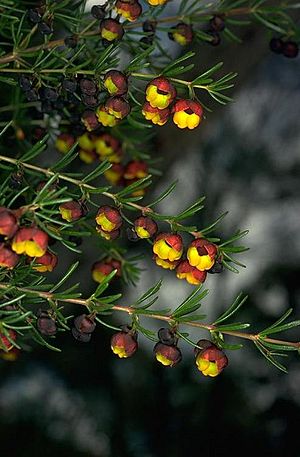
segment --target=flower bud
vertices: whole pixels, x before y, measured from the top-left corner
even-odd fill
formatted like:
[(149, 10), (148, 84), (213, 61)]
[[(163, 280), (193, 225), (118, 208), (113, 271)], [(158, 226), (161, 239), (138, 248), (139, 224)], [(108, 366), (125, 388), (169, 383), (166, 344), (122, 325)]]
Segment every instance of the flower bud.
[(163, 77), (158, 77), (151, 81), (146, 87), (146, 99), (150, 104), (153, 108), (164, 109), (168, 107), (172, 103), (175, 98), (177, 94), (176, 90), (172, 84), (171, 84), (167, 78)]
[(86, 133), (85, 133), (79, 137), (78, 140), (78, 146), (86, 151), (92, 151), (95, 149), (95, 145), (94, 142), (95, 138), (93, 135)]
[(7, 352), (3, 350), (0, 350), (0, 356), (3, 360), (13, 362), (17, 360), (20, 354), (20, 350), (18, 348), (14, 347), (13, 347)]
[(167, 345), (160, 342), (158, 342), (154, 347), (154, 352), (156, 360), (165, 366), (172, 367), (176, 366), (182, 359), (182, 355), (180, 350), (177, 346), (173, 345)]
[(115, 354), (120, 358), (126, 358), (130, 357), (134, 355), (138, 348), (137, 337), (132, 331), (128, 332), (120, 331), (112, 336), (111, 341), (111, 348), (114, 354)]
[(120, 228), (122, 224), (122, 218), (120, 213), (118, 209), (107, 205), (105, 205), (100, 207), (97, 213), (96, 218), (96, 222), (101, 229), (106, 232), (111, 232), (116, 230)]
[(204, 239), (197, 239), (192, 242), (188, 248), (187, 253), (187, 257), (189, 262), (191, 266), (195, 267), (199, 270), (202, 271), (206, 270), (210, 270), (214, 264), (217, 253), (217, 247), (212, 243)]
[(182, 46), (185, 46), (191, 43), (193, 39), (193, 30), (191, 26), (187, 24), (181, 22), (176, 25), (169, 34), (169, 38), (175, 41)]
[(95, 282), (102, 283), (103, 281), (112, 271), (117, 270), (115, 277), (121, 277), (121, 262), (117, 260), (113, 259), (105, 259), (105, 260), (98, 262), (94, 263), (93, 267), (92, 268), (92, 276)]
[(77, 330), (82, 333), (88, 334), (92, 333), (95, 329), (96, 328), (96, 324), (92, 318), (89, 315), (84, 314), (77, 316), (74, 320), (74, 325)]
[(197, 344), (198, 346), (203, 347), (203, 341), (205, 347), (201, 350), (196, 350), (196, 365), (199, 371), (201, 371), (203, 375), (207, 376), (214, 377), (220, 374), (223, 369), (227, 366), (228, 362), (227, 356), (225, 355), (223, 351), (218, 348), (212, 342), (209, 346), (207, 343), (207, 340), (200, 340)]
[(113, 185), (121, 185), (123, 182), (124, 167), (120, 164), (118, 163), (114, 163), (104, 174), (105, 178)]
[(81, 121), (85, 127), (88, 132), (90, 132), (98, 128), (99, 127), (99, 123), (96, 115), (94, 111), (90, 110), (85, 110), (81, 117)]
[(150, 238), (156, 234), (158, 230), (158, 227), (155, 221), (150, 218), (145, 216), (141, 216), (134, 221), (134, 225), (135, 231), (139, 238), (141, 238), (145, 239)]
[(146, 20), (143, 24), (143, 30), (146, 34), (147, 33), (155, 34), (156, 29), (156, 25), (157, 25), (156, 21), (154, 21)]
[(89, 96), (94, 95), (96, 94), (98, 89), (97, 86), (96, 82), (92, 79), (88, 78), (82, 78), (79, 82), (79, 87), (82, 93), (87, 95)]
[(91, 9), (91, 15), (95, 18), (99, 20), (102, 20), (105, 16), (106, 15), (105, 6), (101, 5), (93, 5)]
[(62, 82), (62, 88), (67, 92), (74, 93), (76, 91), (77, 87), (77, 81), (73, 79), (67, 79), (65, 78)]
[(57, 138), (55, 144), (56, 149), (60, 152), (64, 154), (66, 154), (71, 148), (74, 145), (75, 141), (74, 137), (71, 134), (67, 133), (61, 133)]
[(165, 269), (173, 270), (178, 266), (179, 262), (179, 260), (173, 261), (168, 260), (164, 259), (164, 260), (159, 257), (160, 256), (154, 255), (153, 258), (156, 264), (157, 265)]
[(186, 279), (186, 281), (190, 284), (194, 285), (198, 285), (204, 282), (206, 278), (207, 274), (206, 271), (201, 271), (199, 270), (195, 267), (191, 266), (187, 260), (185, 260), (179, 263), (176, 271), (176, 275), (178, 279)]
[(111, 70), (106, 73), (106, 74), (104, 78), (104, 85), (110, 95), (115, 96), (120, 96), (126, 94), (128, 89), (128, 83), (127, 78), (122, 72), (115, 70)]
[(190, 130), (195, 128), (199, 125), (202, 120), (203, 114), (203, 109), (200, 103), (192, 100), (187, 100), (181, 99), (176, 102), (172, 109), (173, 114), (174, 112), (173, 119), (174, 123), (181, 129), (186, 128), (190, 129)]
[(6, 237), (4, 238), (9, 238), (13, 237), (16, 232), (18, 228), (18, 224), (17, 219), (12, 211), (4, 207), (0, 207), (0, 235), (2, 235)]
[(44, 232), (36, 227), (24, 227), (19, 229), (13, 239), (12, 245), (12, 249), (18, 254), (26, 254), (30, 257), (41, 257), (46, 253), (48, 245), (48, 235)]
[(129, 21), (134, 21), (140, 16), (142, 12), (142, 8), (140, 4), (137, 0), (117, 0), (115, 6), (115, 8), (116, 12)]
[(45, 335), (46, 336), (52, 336), (56, 334), (57, 330), (56, 324), (54, 319), (46, 312), (45, 311), (41, 311), (39, 316), (37, 320), (37, 327), (41, 334)]
[(6, 246), (4, 244), (0, 244), (0, 267), (7, 268), (11, 269), (15, 267), (19, 260), (19, 256), (8, 247), (4, 247)]
[(158, 337), (161, 343), (165, 344), (163, 345), (173, 346), (176, 344), (177, 340), (177, 339), (173, 331), (172, 331), (168, 328), (160, 328), (158, 332)]
[(225, 28), (224, 16), (216, 15), (210, 20), (210, 27), (213, 31), (218, 32), (220, 32), (224, 30)]
[(34, 270), (41, 272), (52, 272), (55, 267), (56, 267), (58, 260), (57, 256), (53, 253), (49, 251), (48, 250), (45, 254), (37, 259), (34, 266), (33, 267)]
[(89, 164), (94, 163), (97, 159), (98, 158), (96, 152), (94, 151), (90, 151), (82, 149), (80, 149), (79, 152), (79, 156), (82, 161), (87, 164)]
[(161, 109), (152, 107), (150, 103), (149, 102), (145, 102), (142, 108), (142, 113), (146, 120), (149, 120), (154, 124), (161, 126), (165, 124), (168, 120), (170, 116), (171, 113), (169, 108)]
[(183, 242), (181, 236), (176, 234), (170, 233), (160, 233), (155, 239), (153, 246), (153, 251), (160, 259), (164, 260), (168, 260), (172, 262), (180, 259), (182, 255), (183, 251)]
[(292, 41), (288, 41), (283, 43), (283, 49), (282, 51), (284, 56), (288, 58), (296, 58), (298, 55), (299, 51), (299, 47), (297, 43)]
[(115, 19), (109, 18), (111, 19), (105, 19), (101, 21), (100, 26), (100, 33), (101, 37), (109, 42), (113, 42), (114, 41), (119, 40), (123, 37), (124, 33), (124, 29), (122, 25), (122, 24)]
[(85, 215), (84, 207), (83, 206), (81, 202), (75, 201), (69, 201), (71, 202), (67, 202), (60, 204), (59, 209), (62, 219), (67, 221), (68, 222), (73, 222), (78, 220)]

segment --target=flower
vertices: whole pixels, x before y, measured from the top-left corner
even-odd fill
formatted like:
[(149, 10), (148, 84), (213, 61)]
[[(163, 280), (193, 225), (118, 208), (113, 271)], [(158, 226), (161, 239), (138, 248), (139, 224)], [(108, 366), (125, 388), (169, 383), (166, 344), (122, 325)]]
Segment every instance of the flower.
[(101, 21), (100, 26), (100, 33), (101, 37), (109, 42), (112, 42), (116, 40), (120, 40), (123, 36), (124, 34), (124, 30), (122, 24), (115, 19), (109, 18), (110, 19), (105, 19)]
[(173, 270), (178, 266), (179, 260), (174, 261), (166, 260), (161, 259), (159, 256), (155, 255), (154, 254), (153, 258), (156, 264), (157, 265), (165, 269)]
[(175, 26), (169, 34), (169, 38), (175, 41), (182, 46), (185, 46), (191, 43), (193, 39), (193, 30), (191, 26), (182, 22), (180, 22)]
[(152, 80), (146, 87), (146, 99), (150, 104), (153, 108), (164, 109), (168, 107), (172, 102), (175, 98), (177, 93), (174, 87), (167, 78), (163, 77), (159, 77)]
[(55, 320), (49, 315), (47, 311), (40, 311), (38, 316), (37, 323), (37, 327), (41, 334), (45, 335), (46, 336), (52, 336), (56, 334), (57, 330), (57, 328)]
[(96, 153), (100, 156), (101, 160), (108, 159), (112, 163), (118, 163), (121, 161), (122, 153), (121, 145), (118, 139), (108, 133), (104, 133), (96, 137), (94, 141), (94, 145)]
[(59, 209), (62, 219), (67, 221), (68, 222), (73, 222), (79, 220), (85, 213), (82, 203), (74, 200), (74, 201), (67, 202), (63, 203), (59, 206)]
[(194, 285), (198, 285), (204, 282), (206, 278), (207, 274), (206, 271), (201, 271), (199, 270), (195, 267), (191, 266), (187, 260), (181, 261), (177, 268), (176, 275), (178, 279), (186, 279), (186, 281), (190, 284)]
[(117, 0), (115, 5), (115, 9), (118, 14), (122, 15), (122, 17), (130, 21), (134, 21), (140, 16), (142, 12), (142, 8), (140, 4), (137, 0)]
[(126, 358), (130, 357), (134, 355), (138, 348), (137, 337), (136, 333), (131, 331), (126, 332), (124, 331), (120, 331), (112, 336), (111, 341), (111, 348), (114, 354), (115, 354), (120, 358)]
[(180, 99), (173, 105), (172, 112), (174, 113), (173, 118), (174, 123), (181, 129), (185, 128), (192, 129), (196, 128), (200, 123), (202, 119), (203, 113), (203, 109), (199, 102), (191, 100)]
[(94, 319), (90, 316), (85, 314), (84, 314), (77, 316), (74, 320), (74, 325), (78, 332), (89, 334), (93, 332), (95, 330), (96, 326)]
[(4, 235), (7, 239), (13, 237), (16, 232), (18, 228), (18, 224), (17, 219), (12, 211), (4, 207), (0, 207), (0, 235)]
[(222, 15), (214, 15), (212, 19), (210, 21), (210, 28), (215, 32), (220, 32), (224, 30), (225, 28), (224, 16)]
[(56, 149), (60, 152), (64, 154), (68, 152), (74, 144), (75, 143), (75, 139), (74, 138), (71, 134), (67, 133), (61, 133), (57, 138), (55, 144)]
[(21, 227), (17, 232), (13, 239), (12, 245), (12, 249), (18, 254), (26, 254), (30, 257), (42, 257), (46, 253), (48, 245), (48, 235), (44, 232), (36, 227)]
[(223, 369), (228, 365), (228, 359), (224, 352), (211, 342), (207, 340), (199, 340), (197, 345), (204, 348), (202, 350), (196, 349), (195, 353), (196, 357), (196, 365), (198, 369), (203, 375), (207, 376), (214, 377), (220, 374)]
[(158, 6), (166, 4), (169, 0), (147, 0), (148, 3), (152, 6)]
[(96, 111), (96, 115), (98, 119), (99, 123), (106, 127), (112, 127), (116, 126), (120, 119), (116, 118), (114, 115), (109, 113), (108, 108), (104, 105), (102, 105), (98, 107)]
[(100, 207), (97, 213), (96, 218), (96, 223), (98, 224), (99, 228), (103, 230), (105, 232), (111, 232), (115, 231), (121, 227), (122, 223), (122, 218), (120, 213), (118, 209), (107, 205), (105, 205)]
[(122, 72), (115, 70), (111, 70), (106, 73), (106, 74), (104, 78), (104, 85), (110, 95), (117, 96), (123, 95), (127, 93), (128, 87), (128, 83), (127, 78)]
[(96, 229), (99, 234), (105, 239), (108, 241), (111, 241), (119, 237), (121, 232), (120, 231), (119, 229), (111, 231), (107, 231), (103, 230), (100, 226), (97, 226)]
[(121, 164), (117, 163), (114, 163), (104, 174), (105, 178), (113, 185), (121, 185), (123, 181), (124, 168)]
[(134, 228), (136, 233), (139, 238), (141, 238), (145, 239), (150, 238), (156, 234), (158, 230), (158, 227), (155, 221), (154, 221), (150, 218), (146, 216), (141, 216), (134, 221)]
[(197, 239), (192, 242), (188, 248), (187, 253), (187, 257), (189, 262), (191, 266), (195, 267), (199, 270), (202, 271), (206, 270), (210, 270), (214, 264), (217, 253), (217, 249), (216, 245), (204, 239)]
[(78, 146), (86, 151), (92, 151), (95, 149), (94, 140), (95, 139), (93, 135), (88, 133), (84, 133), (84, 134), (78, 137)]
[(147, 176), (148, 174), (148, 167), (145, 161), (133, 160), (129, 162), (128, 162), (125, 168), (124, 173), (124, 178), (127, 180), (137, 179), (141, 179)]
[(130, 106), (129, 104), (123, 97), (119, 96), (113, 96), (108, 99), (105, 104), (105, 108), (106, 108), (108, 113), (118, 119), (122, 119), (126, 117), (130, 112)]
[(92, 267), (92, 276), (95, 282), (102, 283), (105, 279), (112, 271), (117, 270), (116, 275), (116, 277), (121, 277), (121, 262), (115, 259), (111, 259), (107, 258), (109, 259), (104, 259), (103, 261), (95, 262)]
[(19, 256), (8, 247), (6, 247), (3, 243), (1, 244), (0, 245), (0, 267), (7, 268), (11, 269), (15, 267), (19, 260)]
[(79, 152), (79, 156), (82, 161), (87, 164), (90, 164), (96, 161), (97, 159), (97, 155), (95, 151), (90, 151), (82, 149), (80, 149)]
[(5, 352), (12, 350), (14, 347), (12, 343), (13, 342), (15, 341), (17, 337), (17, 333), (12, 329), (8, 329), (6, 334), (4, 333), (0, 333), (0, 345)]
[(39, 257), (34, 266), (33, 267), (34, 270), (41, 272), (47, 272), (47, 271), (51, 272), (56, 267), (58, 260), (57, 256), (53, 253), (49, 251), (46, 251), (46, 252), (43, 256)]
[(170, 109), (168, 108), (161, 109), (150, 106), (152, 105), (148, 102), (145, 102), (142, 108), (142, 113), (146, 119), (147, 120), (149, 120), (154, 124), (161, 126), (165, 124), (168, 120), (170, 115)]
[(180, 259), (182, 255), (183, 251), (183, 242), (181, 236), (176, 234), (170, 233), (160, 233), (155, 239), (153, 246), (153, 251), (160, 259), (164, 260), (168, 260), (172, 262)]
[(99, 123), (96, 115), (94, 111), (90, 110), (85, 110), (81, 117), (81, 121), (84, 125), (88, 132), (92, 131), (98, 128), (99, 127)]
[(154, 352), (156, 360), (165, 366), (172, 367), (176, 366), (182, 359), (182, 355), (180, 350), (177, 346), (173, 345), (167, 345), (160, 342), (158, 342), (154, 347)]

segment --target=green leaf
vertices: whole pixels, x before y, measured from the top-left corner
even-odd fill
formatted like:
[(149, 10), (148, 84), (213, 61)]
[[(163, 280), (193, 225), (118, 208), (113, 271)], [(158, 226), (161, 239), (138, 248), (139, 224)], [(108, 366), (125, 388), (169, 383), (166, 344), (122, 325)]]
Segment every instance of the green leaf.
[(201, 300), (208, 294), (208, 290), (206, 289), (203, 290), (203, 286), (202, 284), (196, 288), (174, 311), (171, 317), (176, 320), (179, 317), (181, 317), (192, 313), (198, 310), (201, 306)]
[(214, 321), (214, 325), (216, 325), (222, 322), (223, 322), (237, 312), (245, 302), (247, 300), (248, 296), (248, 295), (244, 296), (244, 298), (242, 293), (240, 293), (229, 308), (218, 318)]
[(79, 264), (79, 261), (76, 261), (76, 262), (72, 264), (60, 281), (53, 287), (51, 289), (49, 292), (52, 293), (60, 288), (67, 280), (73, 273), (77, 268)]
[(152, 207), (154, 206), (163, 200), (169, 195), (172, 193), (176, 186), (178, 181), (176, 180), (164, 191), (151, 203), (146, 205), (148, 206), (146, 207)]
[(300, 320), (296, 320), (289, 323), (277, 326), (273, 328), (270, 328), (260, 333), (261, 336), (268, 335), (285, 331), (290, 329), (296, 327), (300, 326)]
[(223, 62), (220, 62), (214, 66), (196, 78), (192, 81), (192, 85), (194, 86), (198, 84), (203, 84), (203, 80), (210, 76), (217, 71), (223, 66)]
[(93, 299), (97, 299), (108, 287), (110, 282), (117, 272), (117, 270), (113, 270), (110, 274), (105, 277), (104, 279), (99, 285), (95, 291), (90, 298)]
[(250, 327), (250, 324), (246, 323), (233, 323), (235, 324), (222, 325), (218, 325), (215, 331), (223, 332), (230, 331), (236, 331)]
[(101, 164), (97, 166), (95, 170), (94, 170), (83, 178), (82, 181), (83, 183), (87, 183), (97, 178), (103, 174), (109, 169), (110, 169), (112, 165), (108, 160), (104, 160), (104, 161), (100, 163)]
[(254, 342), (254, 343), (257, 348), (264, 357), (272, 364), (281, 371), (287, 373), (287, 369), (281, 364), (275, 360), (272, 356), (265, 352), (265, 351), (259, 342), (255, 341)]
[(260, 331), (260, 335), (267, 334), (266, 332), (267, 332), (272, 329), (277, 327), (288, 318), (293, 311), (293, 308), (289, 308), (277, 321), (267, 328), (261, 332)]

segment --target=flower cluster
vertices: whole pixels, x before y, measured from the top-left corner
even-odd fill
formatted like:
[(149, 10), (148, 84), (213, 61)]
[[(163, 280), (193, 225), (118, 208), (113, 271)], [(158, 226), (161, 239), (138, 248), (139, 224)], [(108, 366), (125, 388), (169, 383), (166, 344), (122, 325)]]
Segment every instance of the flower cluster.
[(180, 99), (176, 101), (177, 92), (175, 88), (167, 78), (163, 77), (160, 77), (150, 81), (146, 88), (146, 101), (143, 106), (142, 111), (145, 118), (153, 123), (161, 126), (166, 124), (172, 113), (173, 115), (173, 121), (177, 127), (182, 129), (187, 128), (191, 130), (197, 127), (200, 123), (203, 117), (203, 108), (199, 102), (192, 100)]

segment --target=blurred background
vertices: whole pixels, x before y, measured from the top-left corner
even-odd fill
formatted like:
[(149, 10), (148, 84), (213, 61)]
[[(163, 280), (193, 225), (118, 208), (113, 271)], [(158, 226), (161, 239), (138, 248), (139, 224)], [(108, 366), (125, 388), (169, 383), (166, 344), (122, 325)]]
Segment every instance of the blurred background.
[[(61, 334), (57, 341), (63, 352), (59, 355), (36, 346), (31, 353), (25, 353), (14, 363), (0, 361), (0, 420), (1, 456), (32, 457), (68, 457), (176, 457), (200, 455), (204, 457), (231, 455), (258, 455), (299, 457), (297, 429), (300, 417), (300, 358), (293, 352), (285, 362), (289, 370), (288, 375), (277, 371), (247, 342), (242, 350), (228, 352), (229, 366), (219, 377), (206, 379), (195, 369), (192, 348), (182, 343), (183, 362), (174, 369), (165, 369), (153, 360), (151, 344), (140, 337), (140, 351), (131, 359), (119, 360), (110, 352), (109, 345), (111, 331), (101, 326), (88, 344), (79, 343), (69, 334)], [(175, 213), (189, 204), (200, 195), (206, 195), (206, 207), (193, 222), (203, 227), (228, 209), (229, 214), (215, 233), (225, 238), (238, 228), (250, 230), (245, 242), (251, 249), (240, 258), (248, 266), (237, 275), (227, 271), (218, 276), (210, 275), (206, 284), (211, 291), (202, 308), (209, 322), (228, 306), (241, 290), (250, 295), (248, 301), (237, 317), (238, 321), (251, 323), (254, 332), (273, 322), (290, 307), (294, 307), (294, 318), (300, 317), (300, 185), (299, 181), (300, 159), (300, 59), (289, 60), (268, 51), (268, 34), (254, 27), (240, 31), (244, 41), (243, 45), (223, 43), (217, 48), (203, 45), (197, 49), (196, 73), (224, 60), (224, 73), (235, 70), (239, 73), (233, 93), (234, 102), (224, 107), (215, 105), (200, 128), (192, 132), (182, 132), (170, 126), (157, 130), (156, 155), (162, 158), (163, 176), (155, 181), (152, 194), (159, 194), (172, 180), (179, 179), (177, 189), (158, 209), (163, 212)], [(149, 251), (140, 265), (145, 268), (137, 287), (124, 287), (122, 305), (137, 297), (162, 276), (164, 281), (159, 300), (161, 308), (177, 306), (193, 288), (153, 265)], [(85, 295), (95, 288), (90, 276), (93, 247), (86, 245), (83, 262), (74, 280), (80, 280)], [(131, 253), (143, 252), (143, 244), (130, 245)], [(194, 330), (190, 337), (195, 340), (209, 335)], [(282, 337), (299, 340), (299, 330)], [(71, 253), (65, 260), (67, 265), (74, 259)]]

